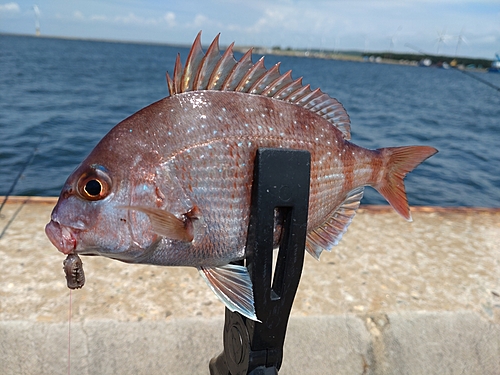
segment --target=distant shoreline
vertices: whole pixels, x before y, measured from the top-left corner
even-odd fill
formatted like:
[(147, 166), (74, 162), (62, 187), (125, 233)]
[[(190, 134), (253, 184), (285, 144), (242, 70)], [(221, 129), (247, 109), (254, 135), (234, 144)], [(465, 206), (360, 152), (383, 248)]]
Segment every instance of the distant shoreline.
[[(492, 59), (461, 57), (452, 57), (454, 56), (408, 53), (394, 53), (385, 51), (371, 51), (363, 52), (355, 50), (342, 50), (336, 51), (328, 50), (284, 49), (277, 47), (270, 48), (266, 47), (248, 46), (241, 46), (235, 45), (234, 50), (243, 53), (252, 48), (254, 54), (261, 55), (268, 55), (289, 56), (309, 58), (330, 59), (334, 60), (360, 62), (367, 62), (413, 66), (421, 66), (421, 61), (425, 59), (429, 59), (433, 62), (431, 66), (437, 66), (442, 67), (443, 63), (459, 69), (470, 69), (478, 71), (487, 71), (493, 61)], [(191, 48), (190, 44), (179, 44), (162, 42), (138, 41), (76, 37), (43, 35), (38, 36), (31, 34), (20, 34), (0, 32), (0, 36), (27, 37), (49, 39), (55, 39), (109, 43), (134, 44), (163, 46), (185, 48)], [(221, 46), (222, 51), (228, 46)]]
[[(400, 65), (413, 66), (427, 66), (422, 64), (422, 60), (427, 59), (431, 61), (430, 67), (451, 68), (456, 68), (460, 70), (472, 70), (482, 72), (486, 72), (491, 65), (492, 60), (461, 57), (444, 56), (396, 53), (376, 51), (367, 52), (353, 51), (316, 51), (268, 48), (262, 47), (253, 47), (253, 53), (259, 55), (267, 55), (290, 56), (308, 58), (326, 59), (368, 63), (376, 63)], [(250, 47), (245, 47), (235, 46), (235, 50), (242, 53), (246, 52)]]

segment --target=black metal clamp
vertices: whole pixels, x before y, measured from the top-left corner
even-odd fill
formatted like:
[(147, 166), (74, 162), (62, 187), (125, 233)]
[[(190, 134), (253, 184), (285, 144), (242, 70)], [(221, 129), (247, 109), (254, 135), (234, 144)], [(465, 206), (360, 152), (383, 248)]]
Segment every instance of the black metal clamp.
[[(261, 322), (256, 322), (226, 308), (224, 332), (224, 351), (212, 359), (209, 366), (211, 375), (238, 375), (242, 374), (263, 375), (277, 374), (283, 359), (283, 346), (290, 313), (302, 272), (304, 257), (307, 226), (310, 174), (310, 155), (308, 151), (280, 149), (259, 149), (255, 161), (251, 213), (246, 252), (246, 263), (253, 285), (256, 315)], [(281, 231), (281, 239), (275, 268), (273, 273), (273, 242), (276, 230)], [(275, 217), (280, 217), (280, 228), (275, 228)]]

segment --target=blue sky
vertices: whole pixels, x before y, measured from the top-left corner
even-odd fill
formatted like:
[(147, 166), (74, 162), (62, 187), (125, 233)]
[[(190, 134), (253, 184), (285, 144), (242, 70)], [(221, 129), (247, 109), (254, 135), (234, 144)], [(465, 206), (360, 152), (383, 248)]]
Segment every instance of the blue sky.
[(199, 30), (203, 30), (203, 44), (208, 44), (217, 33), (221, 33), (221, 44), (226, 45), (233, 41), (240, 45), (255, 45), (289, 47), (371, 51), (390, 50), (397, 52), (414, 52), (408, 45), (426, 52), (454, 55), (458, 48), (458, 55), (463, 56), (493, 58), (495, 52), (500, 52), (500, 0), (479, 0), (475, 1), (451, 0), (321, 0), (314, 1), (298, 0), (175, 0), (121, 0), (70, 0), (0, 1), (0, 32), (35, 34), (33, 3), (40, 9), (40, 25), (42, 35), (185, 44), (190, 44)]

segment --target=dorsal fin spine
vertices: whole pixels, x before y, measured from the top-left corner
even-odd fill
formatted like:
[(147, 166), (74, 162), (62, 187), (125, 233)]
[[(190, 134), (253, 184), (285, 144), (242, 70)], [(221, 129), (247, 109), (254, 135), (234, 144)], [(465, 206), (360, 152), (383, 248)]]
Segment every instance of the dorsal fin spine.
[(226, 91), (230, 91), (234, 90), (243, 77), (253, 64), (251, 58), (252, 52), (252, 48), (245, 53), (242, 57), (234, 66), (223, 83), (221, 89)]
[(219, 60), (216, 64), (208, 82), (207, 89), (211, 90), (215, 90), (220, 89), (224, 81), (224, 79), (221, 80), (223, 72), (224, 72), (228, 63), (232, 63), (234, 68), (236, 62), (233, 56), (233, 49), (234, 43), (232, 43), (226, 50)]
[(180, 86), (182, 74), (182, 67), (181, 63), (180, 54), (177, 54), (176, 61), (174, 68), (174, 74), (173, 78), (174, 82), (174, 90), (175, 94), (182, 92), (180, 91), (181, 87)]
[(308, 83), (306, 86), (302, 86), (292, 93), (290, 95), (287, 99), (289, 102), (296, 103), (296, 102), (310, 91), (310, 86)]
[(264, 61), (264, 57), (262, 57), (251, 67), (243, 77), (239, 84), (235, 87), (234, 91), (246, 92), (252, 84), (252, 80), (259, 78), (263, 74), (265, 73)]
[(320, 89), (318, 88), (313, 91), (309, 93), (308, 93), (297, 100), (295, 103), (299, 105), (303, 106), (307, 108), (308, 105), (310, 105), (310, 101), (318, 95), (319, 92), (320, 94)]
[(284, 74), (277, 77), (274, 81), (270, 83), (262, 93), (262, 95), (268, 96), (271, 97), (275, 96), (277, 92), (283, 88), (285, 86), (293, 81), (291, 77), (291, 69)]
[(198, 68), (202, 59), (203, 53), (201, 45), (201, 30), (197, 36), (189, 53), (187, 58), (181, 80), (181, 91), (184, 92), (188, 91), (192, 91), (193, 87), (193, 82), (197, 74)]
[(345, 139), (350, 139), (350, 119), (342, 105), (335, 99), (324, 93), (319, 89), (311, 90), (310, 84), (303, 86), (301, 77), (293, 81), (291, 71), (281, 74), (279, 70), (279, 63), (267, 70), (264, 65), (264, 58), (259, 59), (255, 64), (251, 60), (252, 50), (247, 51), (239, 61), (235, 60), (233, 51), (234, 42), (220, 55), (219, 42), (220, 34), (216, 36), (204, 55), (202, 48), (200, 31), (194, 42), (183, 69), (180, 59), (180, 55), (177, 56), (172, 77), (167, 73), (167, 84), (171, 96), (189, 91), (208, 90), (235, 91), (265, 96), (295, 104), (309, 110), (324, 118), (343, 133)]
[(175, 93), (174, 87), (174, 83), (167, 71), (166, 76), (167, 81), (167, 85), (169, 92), (170, 96), (174, 95)]
[(272, 68), (268, 70), (258, 79), (249, 87), (248, 92), (254, 94), (261, 94), (270, 83), (274, 80), (279, 77), (279, 67), (280, 63), (276, 63)]
[(193, 84), (193, 89), (198, 90), (203, 89), (208, 84), (208, 79), (206, 79), (207, 73), (211, 72), (215, 64), (220, 56), (219, 46), (219, 42), (220, 32), (214, 39), (208, 49), (200, 64), (196, 77)]
[(288, 101), (289, 96), (299, 88), (302, 87), (302, 77), (300, 77), (286, 85), (277, 92), (276, 92), (275, 96), (276, 98), (281, 100)]

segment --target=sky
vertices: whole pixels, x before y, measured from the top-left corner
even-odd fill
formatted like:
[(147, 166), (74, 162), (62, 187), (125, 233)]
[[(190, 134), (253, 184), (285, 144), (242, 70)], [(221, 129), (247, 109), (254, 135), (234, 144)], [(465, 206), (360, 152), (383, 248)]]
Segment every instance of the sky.
[(309, 0), (117, 0), (65, 0), (0, 1), (0, 33), (35, 34), (35, 16), (34, 3), (38, 8), (41, 35), (52, 36), (164, 43), (190, 45), (199, 31), (203, 30), (203, 44), (207, 46), (216, 34), (221, 33), (221, 45), (227, 45), (233, 41), (238, 45), (309, 49), (408, 52), (420, 51), (431, 54), (440, 54), (493, 59), (496, 53), (500, 53), (500, 0)]

